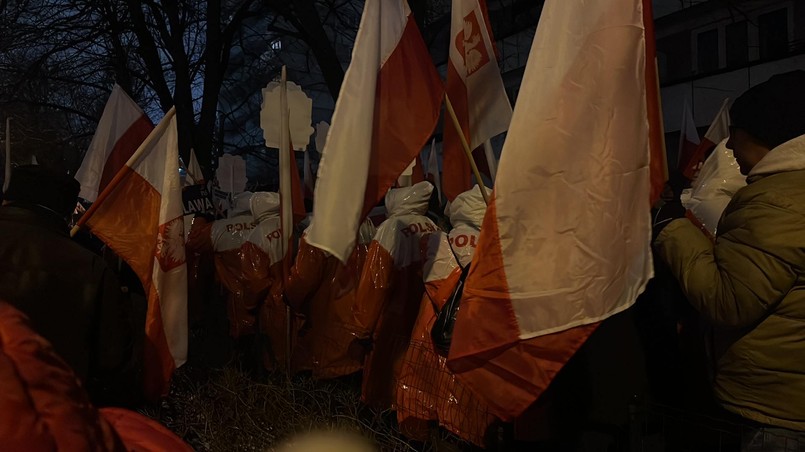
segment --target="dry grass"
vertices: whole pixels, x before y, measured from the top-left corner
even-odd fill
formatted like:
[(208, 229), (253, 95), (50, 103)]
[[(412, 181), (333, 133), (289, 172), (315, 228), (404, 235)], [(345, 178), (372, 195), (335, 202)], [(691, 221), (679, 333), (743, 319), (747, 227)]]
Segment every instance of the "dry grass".
[(358, 434), (371, 440), (380, 451), (407, 451), (430, 450), (430, 445), (413, 445), (399, 434), (391, 413), (374, 413), (360, 403), (356, 386), (347, 382), (318, 382), (306, 377), (301, 377), (290, 380), (281, 375), (270, 375), (257, 381), (246, 373), (231, 367), (220, 370), (210, 370), (187, 365), (176, 372), (170, 395), (159, 407), (143, 410), (145, 414), (159, 421), (176, 433), (198, 451), (261, 451), (272, 450), (295, 434), (318, 430), (331, 430)]

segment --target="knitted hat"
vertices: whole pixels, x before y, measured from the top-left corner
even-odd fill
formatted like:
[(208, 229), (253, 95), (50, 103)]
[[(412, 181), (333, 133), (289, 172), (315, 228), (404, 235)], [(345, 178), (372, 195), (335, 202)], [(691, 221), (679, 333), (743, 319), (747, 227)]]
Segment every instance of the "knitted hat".
[(79, 182), (69, 175), (37, 165), (26, 165), (13, 169), (8, 189), (4, 195), (4, 201), (27, 203), (43, 206), (55, 212), (64, 218), (72, 214), (75, 209), (80, 188)]
[(771, 149), (801, 135), (805, 134), (805, 71), (798, 70), (773, 76), (767, 81), (751, 88), (737, 98), (730, 110), (731, 127), (742, 129)]

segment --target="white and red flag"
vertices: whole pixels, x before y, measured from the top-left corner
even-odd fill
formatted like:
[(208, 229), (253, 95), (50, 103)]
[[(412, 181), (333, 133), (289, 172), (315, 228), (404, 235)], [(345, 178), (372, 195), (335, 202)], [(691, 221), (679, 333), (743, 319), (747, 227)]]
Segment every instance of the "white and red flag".
[[(491, 138), (507, 130), (511, 121), (512, 109), (506, 93), (497, 62), (496, 51), (489, 22), (485, 0), (454, 0), (452, 4), (451, 33), (446, 90), (471, 149), (475, 149)], [(458, 133), (450, 121), (446, 121), (444, 130), (442, 180), (445, 195), (451, 201), (459, 194), (472, 188), (471, 168), (463, 150)], [(476, 152), (478, 163), (486, 162), (483, 152)]]
[(140, 278), (148, 298), (144, 353), (144, 393), (153, 400), (167, 393), (171, 376), (176, 367), (180, 366), (186, 361), (188, 336), (187, 315), (187, 271), (186, 267), (182, 201), (177, 133), (175, 116), (172, 109), (144, 142), (108, 185), (78, 223), (87, 227), (129, 265)]
[(93, 138), (75, 178), (81, 183), (80, 197), (88, 201), (93, 202), (118, 172), (123, 167), (134, 152), (154, 128), (151, 122), (142, 110), (125, 92), (120, 86), (116, 84), (107, 102)]
[(350, 63), (338, 99), (319, 168), (315, 191), (313, 220), (307, 234), (308, 243), (332, 254), (343, 262), (352, 254), (360, 223), (382, 199), (400, 175), (416, 157), (431, 135), (438, 120), (443, 93), (443, 87), (406, 0), (366, 0)]
[(677, 166), (679, 170), (684, 170), (693, 159), (696, 152), (701, 142), (689, 104), (685, 101), (683, 109), (680, 133), (678, 153), (678, 164)]
[(722, 105), (708, 129), (704, 137), (695, 150), (686, 161), (680, 161), (680, 168), (686, 178), (693, 180), (701, 167), (707, 158), (708, 154), (716, 148), (717, 144), (729, 137), (729, 122), (730, 124), (729, 111), (730, 99), (728, 98), (723, 101)]
[(660, 131), (649, 120), (649, 110), (658, 106), (647, 98), (647, 48), (644, 12), (641, 0), (613, 0), (604, 2), (546, 1), (537, 30), (499, 167), (492, 200), (486, 213), (455, 326), (448, 362), (457, 377), (485, 401), (493, 413), (506, 421), (515, 419), (536, 400), (601, 321), (630, 307), (652, 276), (650, 205), (652, 154), (649, 135)]

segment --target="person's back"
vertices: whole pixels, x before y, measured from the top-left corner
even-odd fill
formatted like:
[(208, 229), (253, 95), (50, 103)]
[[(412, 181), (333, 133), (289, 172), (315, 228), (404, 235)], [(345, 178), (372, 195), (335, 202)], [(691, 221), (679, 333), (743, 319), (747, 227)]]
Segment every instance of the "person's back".
[[(715, 245), (684, 219), (673, 221), (659, 233), (655, 245), (679, 280), (690, 302), (710, 323), (714, 331), (712, 344), (715, 369), (714, 391), (722, 406), (733, 413), (760, 424), (805, 432), (805, 363), (801, 358), (805, 352), (805, 88), (805, 72), (798, 71), (778, 76), (749, 90), (737, 100), (731, 111), (731, 135), (727, 147), (732, 149), (748, 184), (734, 195), (719, 222)], [(805, 435), (799, 434), (800, 443), (805, 442)]]
[(70, 204), (74, 205), (78, 190), (71, 192), (71, 178), (65, 183), (66, 176), (36, 167), (21, 167), (15, 171), (0, 214), (0, 298), (6, 299), (29, 317), (35, 329), (49, 341), (85, 384), (94, 401), (104, 403), (117, 403), (131, 400), (130, 396), (118, 397), (135, 392), (130, 388), (136, 381), (133, 332), (122, 305), (120, 287), (115, 276), (101, 258), (71, 240), (63, 214)]

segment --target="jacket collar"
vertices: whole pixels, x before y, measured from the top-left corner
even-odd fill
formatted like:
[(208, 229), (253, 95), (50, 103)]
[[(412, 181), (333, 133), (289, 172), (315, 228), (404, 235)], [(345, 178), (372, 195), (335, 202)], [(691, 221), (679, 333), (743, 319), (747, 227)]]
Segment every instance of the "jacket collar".
[(773, 149), (753, 167), (746, 180), (751, 183), (765, 176), (785, 172), (801, 170), (805, 170), (805, 135), (803, 135), (784, 143)]
[(64, 220), (54, 212), (41, 206), (30, 204), (15, 203), (0, 207), (0, 221), (6, 221), (44, 228), (58, 234), (69, 237), (69, 230)]

